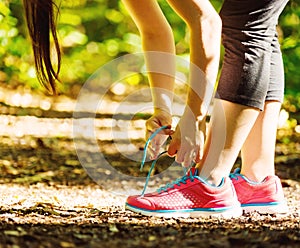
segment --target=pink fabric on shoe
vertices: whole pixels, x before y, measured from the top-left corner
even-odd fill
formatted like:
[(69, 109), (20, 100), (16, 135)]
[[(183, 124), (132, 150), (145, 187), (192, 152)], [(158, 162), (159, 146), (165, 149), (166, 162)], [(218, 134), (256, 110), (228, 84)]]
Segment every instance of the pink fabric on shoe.
[(166, 186), (159, 189), (156, 192), (147, 194), (143, 196), (128, 196), (126, 204), (126, 208), (135, 212), (150, 216), (171, 217), (207, 217), (212, 216), (229, 218), (241, 216), (242, 212), (232, 183), (229, 178), (224, 178), (220, 186), (215, 187), (208, 184), (197, 175), (197, 171), (193, 168), (187, 175)]
[(282, 187), (280, 180), (277, 176), (267, 176), (263, 182), (259, 183), (253, 182), (248, 179), (244, 176), (239, 174), (239, 169), (230, 175), (232, 181), (235, 188), (238, 199), (242, 207), (245, 212), (249, 212), (256, 211), (262, 213), (271, 213), (269, 214), (278, 213), (288, 213), (288, 208), (285, 199)]

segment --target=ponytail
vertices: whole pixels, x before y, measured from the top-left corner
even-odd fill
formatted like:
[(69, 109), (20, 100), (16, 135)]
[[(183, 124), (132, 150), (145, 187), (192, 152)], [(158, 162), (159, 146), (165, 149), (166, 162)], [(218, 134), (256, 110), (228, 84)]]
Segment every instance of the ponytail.
[[(60, 70), (61, 60), (61, 53), (57, 36), (56, 31), (55, 14), (54, 9), (58, 9), (57, 5), (54, 2), (54, 0), (23, 0), (25, 10), (25, 14), (30, 37), (31, 37), (32, 45), (34, 56), (35, 66), (37, 74), (37, 78), (46, 89), (56, 95), (56, 86), (55, 82), (59, 80), (58, 75)], [(55, 48), (57, 55), (57, 70), (54, 69), (51, 59), (50, 44), (50, 31), (53, 38)]]

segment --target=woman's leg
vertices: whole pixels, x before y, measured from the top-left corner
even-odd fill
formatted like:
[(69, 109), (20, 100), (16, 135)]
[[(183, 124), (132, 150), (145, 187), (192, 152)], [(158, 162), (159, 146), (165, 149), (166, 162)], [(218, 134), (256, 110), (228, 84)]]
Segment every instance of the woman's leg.
[(255, 108), (249, 107), (223, 100), (215, 99), (209, 131), (205, 146), (205, 151), (203, 159), (198, 167), (199, 169), (199, 176), (214, 185), (219, 185), (219, 184), (224, 176), (228, 176), (239, 153), (245, 141), (259, 114), (259, 110)]
[[(249, 166), (254, 163), (251, 157), (251, 146), (256, 148), (263, 145), (263, 150), (266, 157), (272, 154), (269, 162), (270, 166), (265, 168), (264, 175), (268, 173), (274, 174), (274, 163), (272, 163), (274, 154), (274, 145), (268, 146), (271, 142), (266, 142), (268, 137), (272, 138), (272, 142), (274, 142), (274, 126), (267, 130), (266, 125), (271, 118), (277, 118), (279, 109), (279, 105), (275, 103), (269, 104), (268, 101), (266, 107), (267, 113), (259, 113), (259, 109), (264, 110), (265, 100), (275, 100), (280, 101), (281, 99), (272, 98), (268, 99), (268, 95), (272, 84), (272, 62), (274, 37), (276, 32), (276, 26), (279, 15), (284, 7), (285, 0), (256, 2), (250, 1), (239, 1), (225, 0), (223, 7), (220, 13), (223, 21), (223, 42), (225, 49), (225, 55), (222, 72), (219, 83), (217, 93), (222, 100), (217, 100), (215, 106), (212, 118), (211, 131), (206, 147), (205, 154), (205, 158), (202, 162), (200, 176), (215, 184), (219, 183), (223, 177), (228, 175), (244, 142), (246, 141), (243, 154), (245, 165), (242, 170), (250, 171)], [(263, 142), (260, 141), (260, 137), (256, 137), (257, 134), (262, 136)], [(222, 123), (222, 119), (226, 120), (225, 124)], [(258, 178), (259, 171), (255, 171)], [(267, 133), (262, 134), (263, 130)], [(260, 142), (256, 145), (255, 146), (255, 142)]]
[(267, 176), (275, 174), (275, 169), (274, 162), (277, 127), (279, 114), (284, 94), (284, 72), (283, 61), (279, 43), (276, 35), (275, 34), (272, 44), (272, 50), (270, 70), (270, 81), (265, 104), (264, 111), (260, 113), (258, 118), (247, 139), (242, 149), (242, 164), (241, 173), (251, 180), (259, 182), (266, 178)]
[(245, 175), (249, 179), (256, 182), (260, 182), (268, 176), (275, 174), (274, 162), (275, 146), (277, 126), (277, 122), (281, 105), (281, 103), (277, 101), (266, 101), (264, 111), (260, 112), (260, 113), (246, 141), (243, 146), (242, 151), (242, 163), (241, 174)]

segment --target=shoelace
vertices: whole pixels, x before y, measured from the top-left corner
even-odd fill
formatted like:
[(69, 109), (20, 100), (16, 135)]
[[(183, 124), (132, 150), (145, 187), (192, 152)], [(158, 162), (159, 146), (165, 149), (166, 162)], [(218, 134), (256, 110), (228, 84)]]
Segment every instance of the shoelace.
[(194, 179), (194, 175), (193, 175), (191, 170), (190, 169), (189, 176), (185, 175), (181, 178), (179, 178), (170, 183), (168, 183), (164, 186), (159, 188), (157, 191), (159, 193), (164, 192), (162, 191), (166, 191), (171, 188), (174, 188), (175, 184), (176, 185), (180, 186), (182, 184), (186, 184), (186, 182), (189, 178), (193, 183)]
[(240, 168), (236, 168), (238, 169), (235, 169), (233, 173), (230, 173), (229, 178), (232, 179), (238, 180), (238, 176), (240, 175)]
[[(184, 176), (181, 178), (177, 179), (170, 183), (168, 183), (164, 186), (158, 189), (157, 192), (159, 193), (163, 191), (167, 191), (167, 189), (172, 188), (176, 185), (180, 185), (181, 183), (185, 184), (187, 179), (191, 178), (192, 182), (194, 179), (194, 175), (193, 177), (191, 169), (190, 171), (190, 175), (188, 176), (186, 175), (189, 168), (183, 168)], [(142, 171), (146, 160), (148, 147), (151, 141), (158, 133), (164, 129), (165, 129), (169, 126), (163, 126), (159, 128), (154, 132), (153, 132), (146, 142), (144, 147), (144, 151), (141, 163), (140, 171)], [(166, 151), (160, 153), (157, 157), (152, 163), (147, 175), (144, 187), (142, 192), (141, 195), (143, 197), (147, 188), (151, 175), (152, 172), (159, 158), (166, 153), (168, 152)]]

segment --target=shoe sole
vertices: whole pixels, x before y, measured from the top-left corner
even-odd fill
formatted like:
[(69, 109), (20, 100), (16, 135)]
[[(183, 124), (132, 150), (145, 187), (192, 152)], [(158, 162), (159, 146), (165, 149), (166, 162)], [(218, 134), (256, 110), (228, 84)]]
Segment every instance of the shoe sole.
[(286, 203), (278, 202), (271, 202), (273, 203), (269, 203), (265, 204), (266, 203), (242, 204), (241, 206), (245, 214), (246, 213), (257, 212), (261, 214), (285, 214), (289, 213), (289, 209)]
[(126, 203), (125, 205), (125, 209), (147, 216), (152, 217), (174, 218), (211, 218), (209, 217), (216, 218), (225, 218), (227, 219), (239, 217), (243, 214), (243, 211), (240, 205), (233, 207), (229, 208), (202, 210), (196, 209), (174, 210), (152, 210), (154, 211), (138, 208), (130, 205)]

